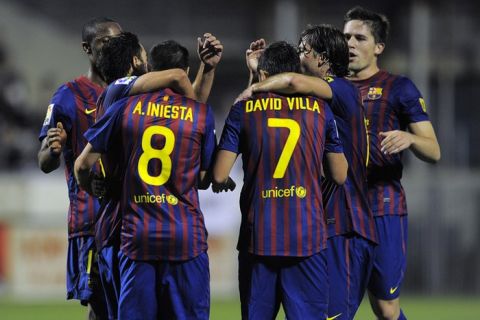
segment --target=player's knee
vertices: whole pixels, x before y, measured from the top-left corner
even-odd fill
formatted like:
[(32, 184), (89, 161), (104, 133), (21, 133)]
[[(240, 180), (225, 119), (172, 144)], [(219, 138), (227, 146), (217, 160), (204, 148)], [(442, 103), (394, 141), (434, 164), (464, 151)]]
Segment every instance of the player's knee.
[(378, 303), (378, 308), (376, 311), (376, 316), (377, 316), (379, 320), (397, 320), (400, 314), (400, 309), (399, 305), (398, 300), (393, 300), (391, 301), (382, 301)]

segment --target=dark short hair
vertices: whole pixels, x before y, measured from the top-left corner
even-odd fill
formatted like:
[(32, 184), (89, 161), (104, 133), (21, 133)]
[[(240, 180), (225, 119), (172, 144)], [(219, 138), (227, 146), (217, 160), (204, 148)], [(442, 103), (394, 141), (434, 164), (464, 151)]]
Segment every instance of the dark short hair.
[(189, 66), (189, 53), (187, 49), (175, 41), (173, 40), (168, 40), (160, 43), (152, 47), (150, 51), (150, 57), (149, 61), (151, 65), (153, 71), (158, 71), (170, 69), (175, 68), (180, 68), (186, 70)]
[(344, 18), (344, 23), (353, 20), (360, 20), (366, 23), (370, 28), (371, 32), (374, 37), (375, 43), (386, 43), (388, 36), (390, 25), (390, 23), (388, 19), (385, 15), (371, 11), (359, 6), (356, 6), (347, 12)]
[(341, 31), (331, 25), (323, 24), (313, 26), (309, 25), (301, 34), (300, 42), (304, 41), (310, 45), (317, 53), (322, 55), (324, 59), (326, 59), (330, 65), (331, 72), (338, 77), (343, 77), (348, 74), (349, 56), (349, 51), (348, 44), (342, 31)]
[(300, 73), (300, 60), (296, 50), (293, 46), (284, 41), (279, 41), (271, 44), (265, 49), (259, 60), (258, 65), (258, 70), (262, 70), (267, 71), (270, 76), (280, 73), (287, 72), (293, 72)]
[(82, 29), (82, 41), (91, 44), (92, 41), (95, 37), (98, 31), (100, 25), (108, 23), (118, 23), (114, 20), (106, 17), (98, 17), (92, 19), (86, 23), (84, 25)]
[(128, 32), (121, 32), (118, 36), (112, 37), (102, 48), (98, 57), (97, 66), (104, 79), (108, 84), (117, 79), (127, 76), (133, 60), (135, 56), (139, 57), (141, 54), (141, 47), (138, 38), (135, 34)]

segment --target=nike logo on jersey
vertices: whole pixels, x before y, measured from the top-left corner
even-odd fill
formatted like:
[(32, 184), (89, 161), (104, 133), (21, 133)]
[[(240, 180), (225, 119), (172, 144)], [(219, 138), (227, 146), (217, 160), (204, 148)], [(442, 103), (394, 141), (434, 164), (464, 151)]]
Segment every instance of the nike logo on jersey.
[(85, 113), (88, 115), (96, 111), (96, 108), (92, 109), (85, 108)]
[(343, 314), (341, 313), (338, 314), (332, 317), (327, 317), (327, 320), (333, 320), (337, 318), (341, 315)]
[(392, 288), (390, 288), (390, 294), (393, 294), (397, 291), (398, 287), (399, 286)]

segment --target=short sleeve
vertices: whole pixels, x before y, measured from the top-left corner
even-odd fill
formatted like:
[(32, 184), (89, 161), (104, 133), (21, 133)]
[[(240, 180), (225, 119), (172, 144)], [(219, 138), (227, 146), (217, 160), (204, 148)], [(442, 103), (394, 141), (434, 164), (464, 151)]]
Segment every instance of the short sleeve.
[(326, 117), (326, 127), (325, 150), (326, 153), (342, 153), (343, 151), (342, 143), (339, 137), (337, 126), (332, 112), (330, 108), (327, 105), (325, 109)]
[(403, 78), (398, 79), (395, 85), (399, 108), (398, 112), (401, 119), (405, 121), (407, 124), (410, 123), (424, 121), (428, 121), (429, 119), (427, 112), (426, 105), (424, 100), (419, 91), (412, 81), (405, 77), (401, 77)]
[(74, 102), (74, 98), (73, 93), (69, 90), (67, 86), (64, 85), (57, 90), (57, 91), (53, 96), (47, 108), (46, 114), (39, 136), (39, 140), (42, 141), (46, 136), (49, 129), (56, 127), (58, 122), (61, 122), (64, 128), (67, 133), (71, 131), (72, 125), (72, 121), (71, 117), (75, 115), (75, 106), (71, 107)]
[(131, 89), (138, 78), (135, 75), (130, 77), (120, 78), (109, 85), (106, 89), (103, 97), (101, 102), (102, 104), (102, 109), (106, 110), (113, 104), (117, 101), (128, 96)]
[(232, 107), (226, 120), (225, 119), (225, 123), (219, 145), (219, 149), (223, 149), (229, 151), (239, 154), (240, 152), (240, 144), (241, 124), (242, 116), (241, 107), (244, 102), (240, 101)]
[(203, 140), (202, 152), (201, 163), (201, 170), (207, 170), (211, 165), (213, 161), (214, 154), (217, 144), (215, 129), (215, 122), (213, 113), (211, 107), (207, 105), (208, 110), (207, 111), (206, 121), (205, 132)]

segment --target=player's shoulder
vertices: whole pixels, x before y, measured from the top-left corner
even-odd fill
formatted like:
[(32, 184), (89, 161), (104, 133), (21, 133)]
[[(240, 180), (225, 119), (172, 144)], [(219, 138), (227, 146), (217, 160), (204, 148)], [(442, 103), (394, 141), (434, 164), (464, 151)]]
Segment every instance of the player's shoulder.
[(385, 71), (383, 71), (385, 75), (385, 76), (389, 81), (393, 83), (393, 86), (398, 88), (407, 87), (415, 87), (415, 85), (413, 81), (407, 76), (402, 74), (396, 74)]
[(73, 81), (74, 80), (67, 82), (59, 86), (52, 96), (50, 103), (51, 104), (55, 105), (66, 106), (73, 102), (75, 94), (72, 89), (72, 85)]

